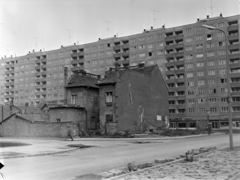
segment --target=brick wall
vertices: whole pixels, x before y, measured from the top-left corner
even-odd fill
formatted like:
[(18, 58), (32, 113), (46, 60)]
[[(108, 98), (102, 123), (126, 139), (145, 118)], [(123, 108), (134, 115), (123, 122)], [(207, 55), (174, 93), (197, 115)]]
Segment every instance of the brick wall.
[[(164, 116), (168, 116), (168, 94), (166, 86), (164, 81), (158, 68), (156, 68), (153, 73), (150, 77), (148, 75), (142, 74), (132, 71), (128, 71), (124, 73), (124, 74), (118, 82), (115, 90), (115, 86), (102, 86), (100, 89), (100, 114), (101, 128), (104, 132), (105, 124), (105, 114), (110, 113), (116, 114), (113, 121), (117, 123), (115, 131), (123, 131), (129, 130), (134, 133), (142, 133), (146, 131), (149, 125), (154, 126), (165, 126), (165, 121), (157, 121), (157, 115)], [(107, 106), (105, 102), (105, 92), (113, 90), (113, 102), (116, 102), (111, 106)], [(114, 131), (114, 129), (112, 124), (107, 125), (112, 134)]]

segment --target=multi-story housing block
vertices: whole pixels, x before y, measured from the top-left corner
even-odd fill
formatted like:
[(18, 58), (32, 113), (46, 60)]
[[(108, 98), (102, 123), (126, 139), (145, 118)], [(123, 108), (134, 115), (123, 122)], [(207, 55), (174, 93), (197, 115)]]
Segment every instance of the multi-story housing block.
[[(122, 65), (135, 65), (140, 62), (145, 62), (146, 66), (151, 65), (158, 64), (167, 85), (169, 93), (169, 116), (172, 121), (170, 126), (195, 126), (198, 120), (206, 120), (208, 116), (213, 123), (214, 127), (219, 127), (220, 124), (227, 125), (228, 113), (228, 107), (227, 100), (228, 92), (227, 69), (227, 60), (229, 60), (230, 72), (230, 92), (232, 96), (232, 106), (233, 120), (238, 124), (240, 120), (240, 73), (239, 30), (240, 15), (225, 17), (221, 15), (218, 17), (202, 19), (198, 19), (196, 23), (176, 27), (168, 28), (163, 27), (156, 29), (152, 27), (148, 30), (144, 30), (142, 33), (123, 37), (119, 37), (115, 36), (111, 38), (100, 39), (96, 42), (79, 45), (74, 45), (50, 51), (38, 52), (31, 53), (25, 56), (4, 59), (1, 61), (6, 61), (5, 65), (0, 67), (5, 69), (5, 85), (1, 91), (5, 93), (4, 101), (8, 102), (13, 98), (15, 104), (34, 103), (45, 101), (61, 101), (65, 99), (64, 94), (64, 79), (66, 79), (63, 67), (68, 66), (70, 71), (79, 70), (83, 69), (90, 73), (104, 75), (106, 70), (113, 66), (116, 62)], [(213, 26), (226, 31), (227, 39), (222, 31), (212, 30), (208, 30), (201, 26), (205, 24)], [(21, 95), (19, 91), (26, 93)], [(185, 123), (191, 119), (191, 123)]]

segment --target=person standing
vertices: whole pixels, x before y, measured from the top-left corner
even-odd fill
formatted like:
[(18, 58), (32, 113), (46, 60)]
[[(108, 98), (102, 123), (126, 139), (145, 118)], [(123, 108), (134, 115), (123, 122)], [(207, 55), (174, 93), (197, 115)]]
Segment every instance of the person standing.
[(73, 142), (72, 132), (70, 127), (68, 127), (67, 133), (67, 137), (66, 138), (70, 137)]

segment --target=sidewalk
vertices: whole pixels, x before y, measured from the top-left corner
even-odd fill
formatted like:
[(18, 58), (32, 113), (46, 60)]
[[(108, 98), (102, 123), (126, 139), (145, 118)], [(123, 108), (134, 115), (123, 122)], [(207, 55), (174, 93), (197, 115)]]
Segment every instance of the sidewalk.
[[(199, 135), (186, 136), (172, 137), (155, 137), (133, 138), (78, 138), (80, 137), (74, 138), (74, 141), (67, 140), (63, 139), (41, 139), (19, 138), (2, 138), (1, 137), (0, 142), (19, 142), (29, 144), (31, 145), (25, 146), (5, 147), (0, 149), (0, 159), (14, 158), (27, 157), (45, 155), (61, 153), (72, 151), (73, 151), (79, 148), (74, 147), (70, 147), (66, 145), (73, 144), (80, 144), (96, 146), (103, 146), (107, 145), (111, 141), (117, 142), (124, 141), (143, 141), (166, 140), (170, 140), (187, 138), (191, 138), (209, 136), (206, 134), (201, 134)], [(211, 135), (218, 135), (223, 133), (215, 133)]]
[(233, 151), (232, 149), (230, 152), (229, 148), (225, 148), (220, 150), (213, 151), (209, 153), (203, 154), (198, 156), (194, 162), (179, 161), (160, 165), (142, 170), (133, 172), (128, 174), (117, 177), (109, 178), (112, 180), (145, 180), (149, 179), (156, 180), (197, 180), (195, 179), (204, 180), (240, 180), (240, 165), (239, 161), (240, 157), (240, 146), (236, 146)]

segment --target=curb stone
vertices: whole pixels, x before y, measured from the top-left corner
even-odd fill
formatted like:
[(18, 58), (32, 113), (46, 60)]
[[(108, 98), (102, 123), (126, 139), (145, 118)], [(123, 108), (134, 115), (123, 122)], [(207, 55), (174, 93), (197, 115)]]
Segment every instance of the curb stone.
[[(173, 159), (171, 158), (163, 160), (157, 160), (162, 163), (161, 164), (157, 163), (150, 163), (154, 165), (153, 166), (140, 169), (136, 171), (122, 171), (122, 174), (116, 175), (110, 174), (111, 170), (106, 172), (109, 173), (109, 176), (104, 176), (103, 173), (98, 174), (103, 176), (103, 180), (116, 180), (120, 178), (123, 178), (128, 175), (133, 175), (137, 173), (141, 172), (158, 167), (160, 167), (167, 164), (170, 164), (183, 161), (184, 161), (186, 157), (184, 154), (184, 158)], [(194, 156), (194, 161), (196, 161), (198, 157), (202, 157), (200, 156), (204, 155), (223, 149), (225, 149), (225, 147), (220, 149), (217, 149), (217, 147), (205, 147), (204, 150), (206, 151), (201, 151), (203, 152), (199, 154)], [(233, 180), (238, 180), (236, 179), (230, 179)], [(148, 163), (143, 163), (146, 164)]]

